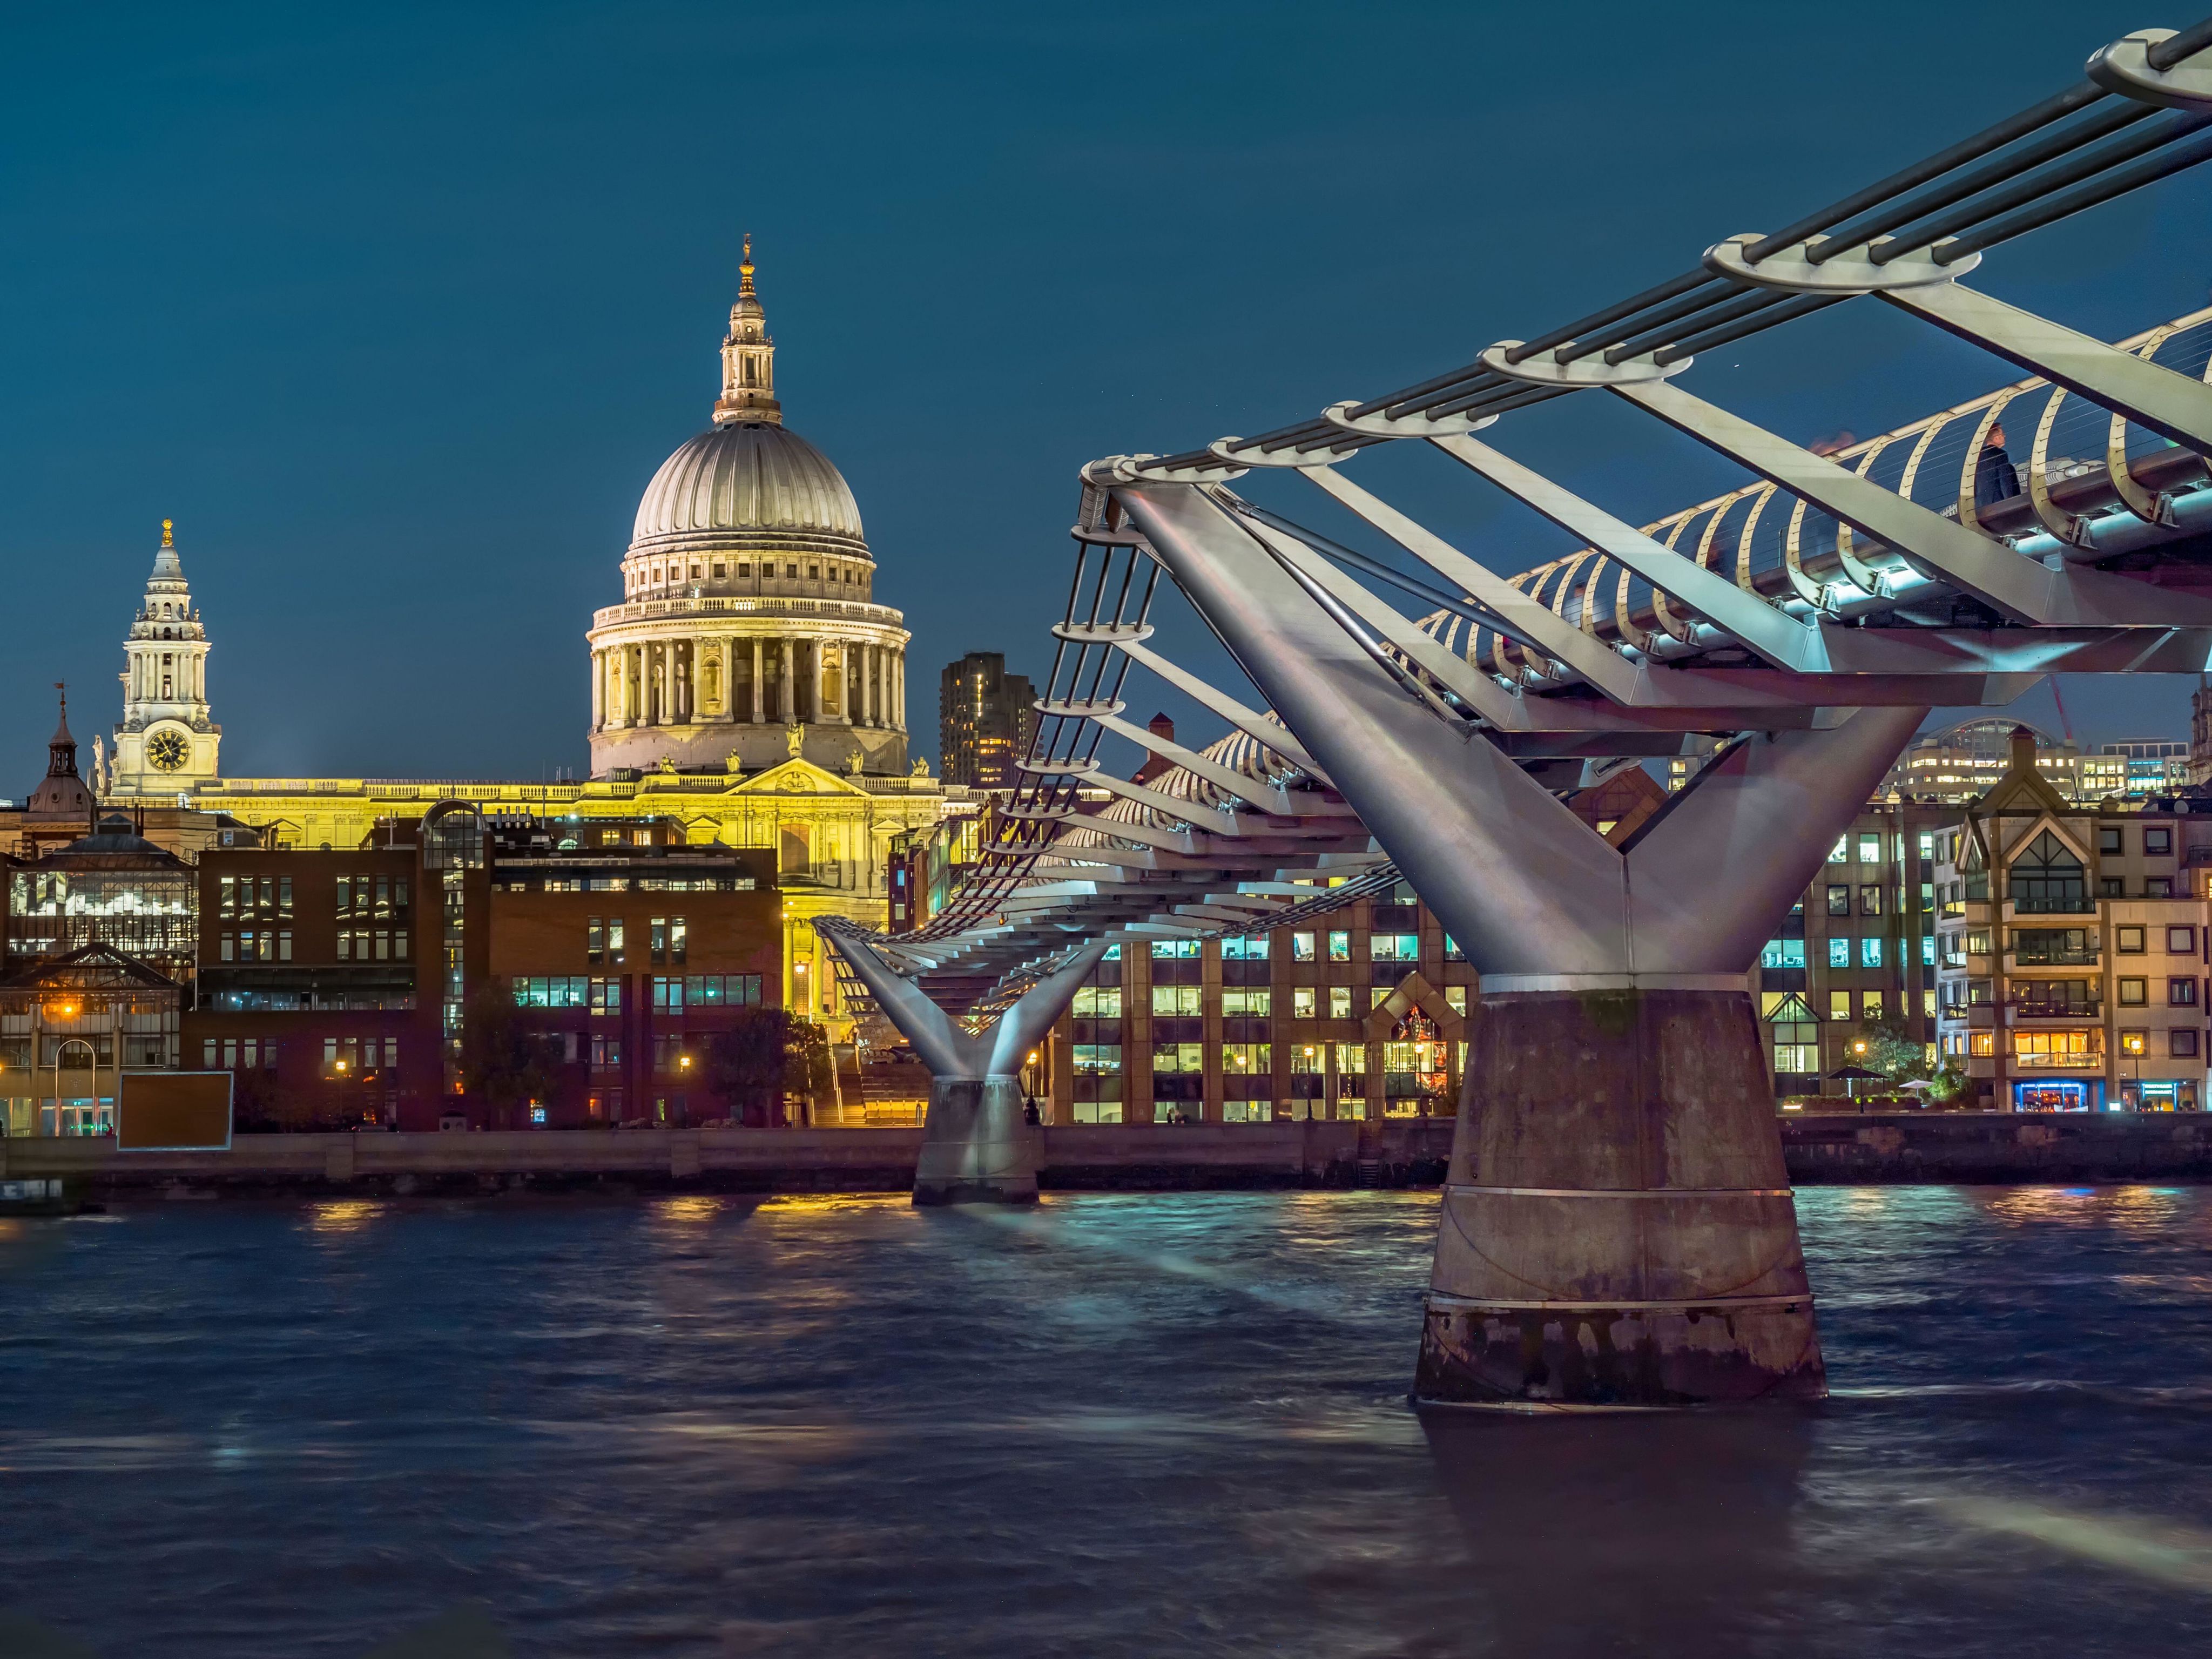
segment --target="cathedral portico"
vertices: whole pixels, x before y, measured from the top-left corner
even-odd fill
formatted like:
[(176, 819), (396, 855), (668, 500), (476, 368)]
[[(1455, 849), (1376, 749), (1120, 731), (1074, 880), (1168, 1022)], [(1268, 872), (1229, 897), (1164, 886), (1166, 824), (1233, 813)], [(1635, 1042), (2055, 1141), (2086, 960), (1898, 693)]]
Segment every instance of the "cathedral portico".
[(623, 567), (624, 601), (597, 611), (591, 633), (592, 775), (658, 770), (756, 772), (797, 757), (832, 773), (896, 776), (907, 770), (903, 656), (909, 637), (899, 611), (871, 600), (875, 568), (853, 495), (842, 474), (819, 451), (785, 427), (775, 389), (775, 348), (756, 289), (749, 241), (722, 352), (722, 385), (709, 429), (681, 447), (660, 468), (644, 493)]

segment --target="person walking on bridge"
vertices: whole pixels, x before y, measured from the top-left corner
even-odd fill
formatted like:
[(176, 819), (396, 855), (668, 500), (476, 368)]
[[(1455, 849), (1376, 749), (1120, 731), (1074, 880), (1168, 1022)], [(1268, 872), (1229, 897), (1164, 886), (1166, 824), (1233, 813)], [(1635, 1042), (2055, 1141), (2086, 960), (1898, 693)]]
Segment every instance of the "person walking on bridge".
[(1978, 512), (2021, 493), (2016, 469), (2010, 461), (2002, 424), (1993, 422), (1985, 438), (1976, 464), (1974, 501)]

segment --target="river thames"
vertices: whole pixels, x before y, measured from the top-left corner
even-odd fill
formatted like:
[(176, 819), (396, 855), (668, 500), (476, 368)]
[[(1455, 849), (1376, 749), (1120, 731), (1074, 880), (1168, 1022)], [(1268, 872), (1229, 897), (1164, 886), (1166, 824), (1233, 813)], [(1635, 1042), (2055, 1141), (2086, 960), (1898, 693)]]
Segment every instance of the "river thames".
[(2197, 1188), (1807, 1188), (1798, 1197), (1835, 1398), (1812, 1413), (1624, 1419), (1417, 1419), (1404, 1404), (1437, 1212), (1434, 1193), (1196, 1194), (1053, 1198), (1032, 1212), (915, 1210), (897, 1197), (148, 1205), (68, 1221), (1, 1222), (4, 1606), (21, 1652), (33, 1625), (110, 1656), (356, 1656), (426, 1620), (489, 1617), (515, 1654), (2026, 1655), (2202, 1653), (2212, 1624), (2212, 1199)]

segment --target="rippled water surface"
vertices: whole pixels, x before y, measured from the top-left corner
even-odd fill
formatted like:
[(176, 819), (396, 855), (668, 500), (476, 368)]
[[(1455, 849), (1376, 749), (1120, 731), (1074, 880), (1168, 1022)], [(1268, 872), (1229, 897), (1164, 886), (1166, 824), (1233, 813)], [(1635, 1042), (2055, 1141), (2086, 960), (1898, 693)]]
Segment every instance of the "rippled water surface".
[(2195, 1655), (2212, 1647), (2212, 1196), (2199, 1189), (1808, 1189), (1799, 1196), (1836, 1399), (1809, 1415), (1419, 1422), (1403, 1404), (1436, 1214), (1434, 1194), (1203, 1194), (1057, 1198), (1032, 1212), (917, 1212), (893, 1198), (154, 1205), (68, 1222), (0, 1221), (0, 1652), (38, 1653), (36, 1626), (108, 1656), (360, 1656), (413, 1626), (477, 1606), (516, 1654)]

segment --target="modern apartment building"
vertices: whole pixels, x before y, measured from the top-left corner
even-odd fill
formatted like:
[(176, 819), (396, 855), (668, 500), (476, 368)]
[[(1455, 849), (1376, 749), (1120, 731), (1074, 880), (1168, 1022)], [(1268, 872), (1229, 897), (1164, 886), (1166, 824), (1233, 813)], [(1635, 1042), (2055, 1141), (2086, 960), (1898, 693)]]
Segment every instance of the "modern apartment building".
[(2009, 1110), (2199, 1109), (2204, 1103), (2207, 875), (2212, 872), (2212, 797), (2182, 793), (2153, 799), (2136, 811), (2111, 802), (2100, 808), (2069, 803), (2038, 769), (2032, 733), (2021, 730), (2007, 775), (1937, 842), (1939, 1048), (1944, 1056), (1963, 1061), (1981, 1104)]

